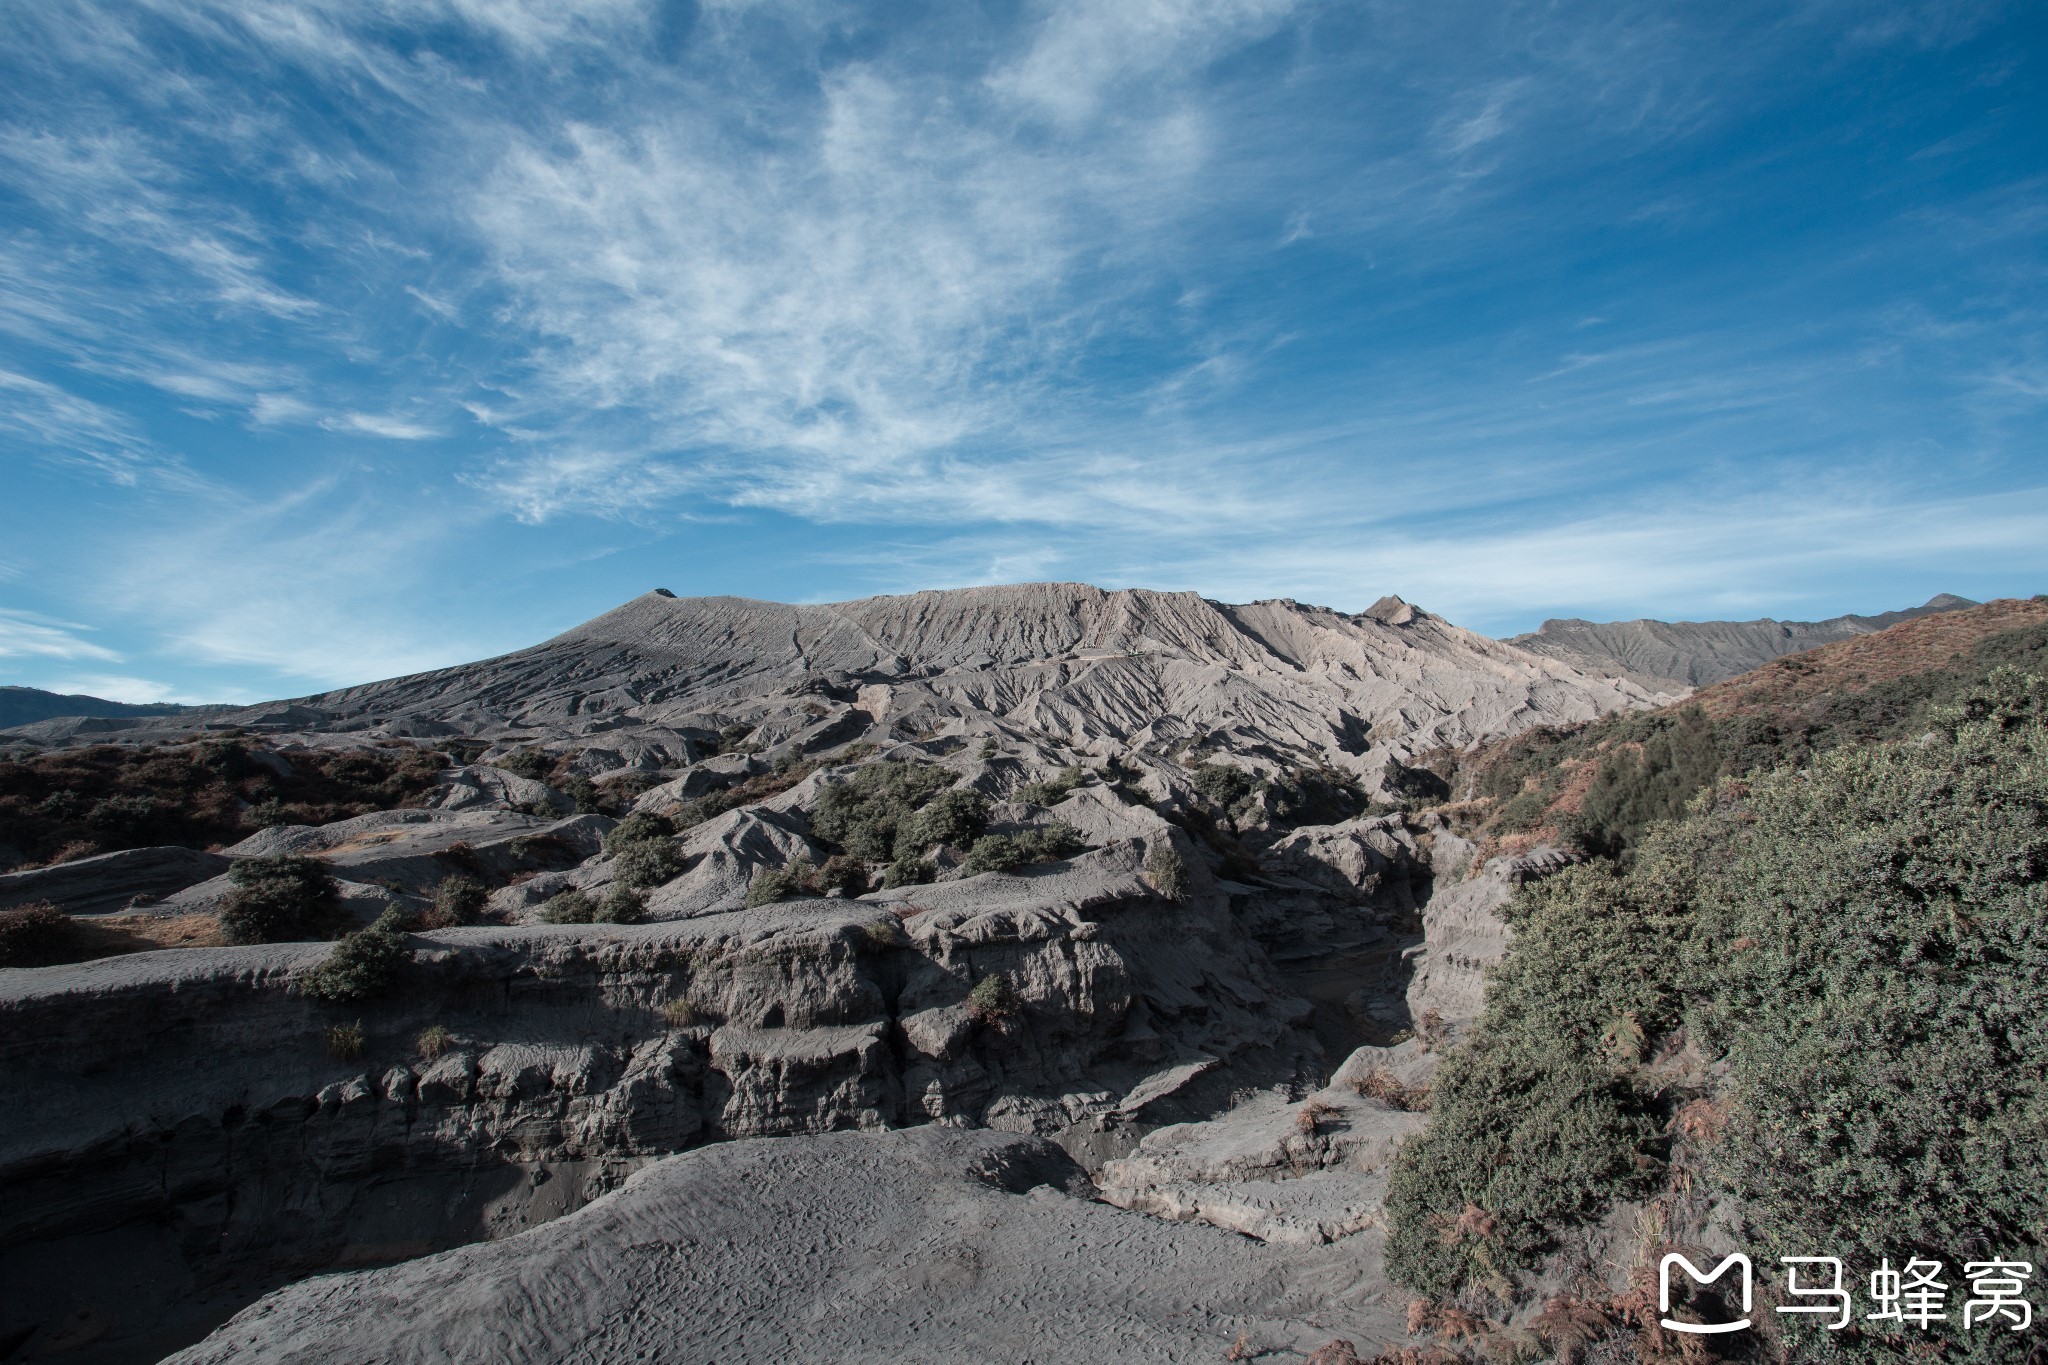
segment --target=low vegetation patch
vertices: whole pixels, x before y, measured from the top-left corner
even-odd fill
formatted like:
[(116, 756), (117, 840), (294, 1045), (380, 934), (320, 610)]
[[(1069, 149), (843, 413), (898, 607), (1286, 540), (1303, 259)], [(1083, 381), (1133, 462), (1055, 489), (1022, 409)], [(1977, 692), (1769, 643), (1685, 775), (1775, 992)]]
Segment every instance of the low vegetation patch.
[(649, 888), (662, 885), (682, 874), (688, 868), (688, 859), (681, 848), (672, 838), (638, 840), (620, 847), (613, 857), (613, 875), (616, 883), (631, 888)]
[(1055, 821), (1012, 834), (985, 835), (975, 841), (962, 865), (963, 874), (970, 875), (993, 871), (1009, 871), (1019, 867), (1069, 858), (1085, 849), (1086, 843), (1072, 826)]
[[(893, 760), (864, 764), (844, 778), (825, 782), (809, 815), (815, 836), (853, 858), (874, 862), (894, 861), (900, 842), (908, 852), (948, 839), (926, 838), (935, 828), (971, 824), (978, 810), (981, 825), (987, 825), (986, 802), (974, 803), (975, 793), (963, 793), (963, 800), (950, 802), (927, 824), (919, 824), (920, 813), (959, 779), (957, 774), (936, 765)], [(914, 828), (915, 838), (903, 837)]]
[(1016, 1014), (1021, 1010), (1022, 1000), (1011, 977), (1005, 972), (991, 972), (975, 983), (968, 995), (968, 1009), (975, 1017), (987, 1020), (1000, 1019)]
[(252, 944), (321, 938), (334, 929), (338, 911), (338, 886), (325, 864), (311, 857), (291, 855), (239, 860), (228, 873), (234, 886), (219, 918), (224, 937), (232, 944)]
[(441, 879), (432, 891), (430, 903), (420, 915), (418, 923), (420, 928), (429, 930), (476, 924), (481, 920), (489, 894), (482, 884), (469, 876), (458, 874)]
[(1090, 775), (1083, 766), (1076, 764), (1067, 766), (1050, 778), (1020, 786), (1014, 794), (1017, 800), (1031, 805), (1048, 808), (1058, 805), (1090, 780)]
[(1170, 842), (1161, 839), (1155, 841), (1148, 851), (1145, 866), (1145, 878), (1159, 894), (1169, 900), (1180, 900), (1187, 894), (1189, 883), (1185, 862)]
[[(1522, 889), (1508, 911), (1514, 946), (1489, 979), (1485, 1014), (1468, 1042), (1448, 1056), (1433, 1088), (1430, 1129), (1401, 1153), (1389, 1187), (1388, 1269), (1402, 1282), (1440, 1301), (1478, 1293), (1508, 1302), (1564, 1229), (1597, 1219), (1621, 1196), (1738, 1208), (1761, 1266), (1783, 1255), (1835, 1254), (1862, 1270), (1916, 1256), (1955, 1265), (1966, 1255), (2042, 1261), (2048, 1154), (2037, 1137), (2048, 1096), (2048, 901), (2048, 682), (2000, 669), (1969, 693), (1919, 716), (1913, 739), (1832, 745), (1803, 764), (1709, 787), (1677, 820), (1650, 825), (1627, 860), (1605, 859)], [(1853, 1343), (1861, 1358), (1908, 1361), (1916, 1341), (1863, 1325)], [(1943, 1360), (2000, 1359), (1996, 1332), (1946, 1336)], [(1776, 1325), (1795, 1359), (1840, 1345), (1806, 1323)]]
[(621, 882), (613, 882), (601, 899), (579, 889), (566, 890), (544, 901), (539, 910), (539, 917), (543, 922), (557, 924), (592, 924), (599, 923), (632, 924), (643, 922), (646, 916), (646, 897), (643, 891)]
[(374, 924), (343, 937), (303, 987), (308, 995), (335, 1002), (359, 1001), (388, 993), (396, 984), (413, 955), (406, 941), (404, 914), (395, 906), (383, 912)]
[(349, 1023), (333, 1025), (324, 1030), (324, 1039), (328, 1053), (335, 1061), (352, 1062), (360, 1060), (366, 1048), (366, 1035), (361, 1019)]
[(432, 1062), (451, 1050), (455, 1044), (454, 1035), (445, 1026), (434, 1024), (421, 1031), (415, 1042), (415, 1054), (423, 1061)]
[(277, 824), (322, 824), (373, 811), (419, 805), (449, 760), (442, 752), (410, 746), (269, 752), (244, 739), (219, 738), (185, 744), (140, 746), (99, 745), (0, 761), (0, 844), (21, 849), (31, 863), (45, 862), (69, 847), (72, 856), (159, 844), (202, 848), (236, 842), (258, 829)]
[(71, 918), (50, 904), (39, 902), (0, 912), (0, 967), (29, 967), (49, 965), (68, 960), (73, 938)]

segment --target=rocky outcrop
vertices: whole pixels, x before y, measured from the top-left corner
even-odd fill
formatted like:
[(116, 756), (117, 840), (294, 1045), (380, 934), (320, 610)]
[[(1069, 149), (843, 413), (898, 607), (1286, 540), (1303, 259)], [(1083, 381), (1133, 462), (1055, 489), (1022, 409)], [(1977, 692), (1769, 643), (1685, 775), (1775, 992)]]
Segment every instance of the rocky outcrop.
[[(1123, 846), (1030, 876), (989, 875), (865, 901), (806, 901), (647, 925), (456, 929), (413, 938), (417, 961), (388, 996), (345, 1006), (312, 999), (296, 987), (332, 948), (309, 944), (149, 953), (69, 967), (0, 973), (0, 1084), (18, 1107), (0, 1142), (0, 1276), (35, 1273), (49, 1293), (0, 1305), (0, 1339), (85, 1312), (111, 1322), (125, 1310), (100, 1290), (108, 1268), (185, 1286), (195, 1305), (342, 1262), (408, 1254), (492, 1233), (574, 1206), (644, 1158), (708, 1140), (890, 1127), (939, 1119), (1036, 1133), (1116, 1125), (1165, 1102), (1203, 1070), (1190, 1059), (1225, 1060), (1253, 1075), (1298, 1073), (1315, 1045), (1297, 1029), (1306, 1007), (1285, 993), (1215, 891), (1164, 902), (1142, 882), (1143, 848)], [(998, 971), (1010, 979), (1015, 1006), (991, 1013), (971, 1003), (974, 984)], [(161, 1300), (127, 1309), (158, 1329), (181, 1310)], [(552, 1206), (527, 1196), (554, 1172), (565, 1172)]]
[(1415, 966), (1406, 995), (1411, 1016), (1426, 1028), (1456, 1031), (1475, 1020), (1483, 1007), (1484, 971), (1504, 956), (1511, 935), (1499, 916), (1519, 885), (1554, 873), (1580, 860), (1580, 855), (1544, 845), (1519, 856), (1492, 858), (1476, 875), (1463, 882), (1437, 888), (1422, 914), (1423, 942), (1412, 950)]
[(1129, 1156), (1105, 1163), (1097, 1179), (1103, 1199), (1118, 1206), (1174, 1220), (1203, 1222), (1273, 1244), (1318, 1245), (1381, 1226), (1386, 1174), (1400, 1142), (1424, 1127), (1424, 1116), (1395, 1109), (1342, 1083), (1296, 1098), (1282, 1090), (1258, 1094), (1211, 1121), (1167, 1126), (1148, 1133)]

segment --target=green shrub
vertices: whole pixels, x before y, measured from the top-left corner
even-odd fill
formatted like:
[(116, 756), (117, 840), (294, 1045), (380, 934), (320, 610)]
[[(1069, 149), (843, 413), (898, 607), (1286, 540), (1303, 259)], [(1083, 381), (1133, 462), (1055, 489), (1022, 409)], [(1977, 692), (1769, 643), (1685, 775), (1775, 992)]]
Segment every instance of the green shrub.
[(799, 855), (783, 868), (765, 870), (757, 875), (749, 887), (745, 902), (748, 907), (755, 908), (780, 901), (800, 893), (816, 869), (808, 855)]
[(937, 875), (937, 866), (930, 861), (913, 857), (900, 856), (885, 869), (882, 885), (884, 889), (932, 883)]
[(588, 777), (577, 775), (569, 779), (562, 788), (564, 795), (571, 801), (573, 812), (579, 814), (610, 814), (615, 808), (610, 798)]
[(639, 842), (667, 840), (676, 832), (674, 824), (667, 817), (647, 812), (635, 812), (625, 817), (603, 837), (603, 854), (614, 857), (628, 845)]
[(249, 944), (288, 941), (312, 936), (332, 922), (338, 903), (338, 886), (325, 864), (311, 857), (287, 856), (242, 859), (234, 864), (229, 873), (233, 888), (220, 916), (221, 929), (230, 943)]
[(1243, 807), (1259, 788), (1259, 779), (1242, 769), (1227, 764), (1205, 762), (1195, 765), (1190, 771), (1190, 776), (1198, 793), (1213, 806), (1224, 813), (1230, 813)]
[(555, 924), (588, 924), (595, 921), (598, 903), (584, 891), (572, 888), (559, 893), (542, 903), (538, 915), (543, 922)]
[(687, 869), (688, 859), (679, 845), (671, 839), (659, 838), (640, 840), (623, 845), (613, 856), (614, 879), (630, 887), (643, 888), (662, 885), (680, 875)]
[(1162, 838), (1155, 840), (1148, 851), (1145, 866), (1147, 880), (1159, 894), (1170, 900), (1180, 900), (1186, 895), (1188, 888), (1188, 873), (1182, 857), (1169, 841)]
[[(1921, 713), (1931, 739), (1833, 748), (1807, 766), (1712, 789), (1676, 820), (1649, 824), (1630, 860), (1581, 868), (1520, 891), (1508, 914), (1513, 948), (1489, 978), (1485, 1013), (1466, 1048), (1448, 1058), (1435, 1083), (1430, 1130), (1401, 1153), (1389, 1187), (1388, 1270), (1405, 1284), (1438, 1298), (1533, 1265), (1562, 1228), (1599, 1217), (1613, 1197), (1647, 1195), (1663, 1171), (1654, 1133), (1670, 1128), (1685, 1094), (1643, 1075), (1638, 1061), (1681, 1038), (1707, 1060), (1698, 1073), (1720, 1133), (1691, 1147), (1685, 1171), (1695, 1202), (1740, 1208), (1753, 1256), (1836, 1254), (1863, 1270), (1916, 1255), (1953, 1265), (1972, 1250), (2041, 1263), (2048, 1150), (2038, 1138), (2048, 1105), (2048, 935), (2048, 684), (1996, 670), (1975, 691)], [(1940, 1344), (1946, 1360), (2002, 1359), (1999, 1332), (1955, 1333)], [(1783, 1323), (1792, 1359), (1825, 1358), (1843, 1347), (1806, 1323)], [(1861, 1358), (1907, 1361), (1912, 1344), (1867, 1330), (1855, 1346)]]
[(819, 838), (861, 860), (885, 862), (896, 857), (898, 834), (933, 797), (958, 780), (956, 774), (934, 765), (888, 760), (857, 767), (849, 777), (823, 784), (810, 815), (812, 829)]
[(70, 917), (47, 902), (39, 902), (0, 912), (0, 967), (31, 967), (55, 963), (66, 956), (74, 937), (74, 927)]
[(542, 750), (524, 749), (492, 761), (492, 766), (519, 777), (536, 781), (544, 781), (556, 765), (554, 758)]
[(405, 938), (403, 913), (394, 906), (383, 913), (374, 924), (343, 937), (305, 985), (307, 994), (332, 1001), (355, 1001), (386, 993), (396, 982), (412, 955)]
[(482, 884), (468, 876), (457, 874), (442, 879), (433, 890), (430, 906), (420, 915), (419, 926), (427, 930), (475, 924), (480, 920), (487, 901), (488, 893)]
[(624, 883), (614, 882), (601, 902), (596, 905), (592, 917), (592, 923), (634, 924), (642, 922), (646, 915), (646, 896), (642, 891)]
[(1266, 798), (1275, 821), (1287, 825), (1314, 825), (1339, 823), (1357, 818), (1366, 812), (1372, 802), (1356, 776), (1329, 767), (1295, 771), (1267, 784)]
[(977, 1017), (988, 1019), (1002, 1018), (1018, 1013), (1022, 1002), (1009, 975), (1002, 972), (991, 972), (980, 979), (970, 991), (968, 997), (968, 1009)]
[(851, 856), (835, 854), (830, 857), (804, 888), (814, 894), (823, 895), (836, 891), (847, 897), (854, 897), (865, 893), (869, 888), (869, 876), (865, 863)]
[(899, 850), (916, 851), (939, 845), (966, 847), (985, 832), (991, 816), (990, 803), (984, 794), (971, 788), (956, 788), (938, 793), (909, 822), (898, 841)]
[(1016, 800), (1036, 806), (1048, 808), (1059, 804), (1087, 782), (1089, 776), (1085, 768), (1077, 764), (1067, 766), (1050, 778), (1020, 786), (1014, 794)]
[(971, 875), (992, 871), (1008, 871), (1018, 867), (1068, 858), (1086, 847), (1076, 830), (1061, 822), (1052, 822), (1010, 835), (984, 835), (973, 844), (963, 864), (964, 873)]

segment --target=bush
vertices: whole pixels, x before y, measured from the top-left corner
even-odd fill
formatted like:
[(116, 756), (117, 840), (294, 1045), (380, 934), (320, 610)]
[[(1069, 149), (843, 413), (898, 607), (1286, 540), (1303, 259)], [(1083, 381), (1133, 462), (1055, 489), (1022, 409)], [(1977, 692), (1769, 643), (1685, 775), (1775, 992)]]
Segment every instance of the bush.
[(781, 901), (799, 893), (814, 872), (814, 865), (807, 855), (799, 855), (783, 868), (765, 870), (757, 875), (749, 887), (745, 902), (748, 907), (754, 908)]
[(885, 869), (882, 885), (885, 890), (904, 886), (929, 884), (937, 878), (937, 866), (930, 861), (911, 857), (899, 857)]
[(613, 857), (614, 880), (629, 887), (644, 888), (662, 885), (682, 874), (688, 868), (688, 859), (678, 844), (666, 837), (636, 841), (623, 845)]
[(967, 847), (985, 832), (990, 819), (990, 804), (985, 794), (970, 788), (956, 788), (940, 792), (925, 805), (905, 827), (898, 841), (899, 851), (921, 850), (937, 845)]
[(669, 839), (675, 832), (674, 824), (666, 817), (646, 812), (636, 812), (626, 817), (603, 837), (603, 854), (614, 857), (628, 845), (644, 841), (659, 841)]
[[(1388, 1191), (1390, 1273), (1435, 1298), (1504, 1277), (1534, 1264), (1561, 1228), (1599, 1217), (1613, 1197), (1647, 1195), (1664, 1170), (1653, 1135), (1676, 1128), (1693, 1201), (1739, 1208), (1758, 1258), (1831, 1253), (1865, 1268), (1915, 1255), (1954, 1264), (1963, 1248), (2040, 1262), (2048, 1156), (2037, 1135), (2048, 1100), (2048, 897), (2048, 731), (2040, 718), (2048, 690), (2039, 679), (1994, 672), (1976, 692), (1927, 714), (1937, 727), (1930, 739), (1835, 749), (1794, 770), (1712, 788), (1679, 819), (1649, 826), (1628, 863), (1595, 864), (1522, 889), (1508, 911), (1513, 947), (1489, 980), (1485, 1013), (1467, 1047), (1447, 1059), (1432, 1092), (1432, 1126), (1399, 1157)], [(1640, 1059), (1675, 1046), (1680, 1032), (1704, 1061), (1694, 1094), (1642, 1074)], [(1950, 1360), (1999, 1359), (1995, 1332), (1948, 1338)], [(1785, 1323), (1792, 1359), (1832, 1349), (1817, 1330)], [(1856, 1348), (1868, 1359), (1907, 1360), (1906, 1344), (1868, 1332)]]
[(312, 857), (288, 856), (240, 859), (229, 871), (234, 887), (220, 915), (221, 928), (229, 943), (250, 944), (288, 941), (309, 937), (331, 923), (338, 905), (338, 885), (325, 865)]
[(1051, 778), (1019, 786), (1014, 795), (1017, 800), (1036, 806), (1049, 808), (1062, 802), (1087, 781), (1088, 773), (1081, 765), (1068, 765)]
[(429, 906), (420, 916), (419, 927), (428, 930), (475, 924), (481, 919), (488, 895), (484, 886), (469, 876), (457, 874), (443, 878), (434, 888)]
[(545, 752), (537, 749), (524, 749), (492, 761), (491, 766), (519, 777), (536, 781), (544, 781), (556, 765), (554, 758)]
[(1186, 895), (1188, 888), (1188, 873), (1182, 857), (1169, 841), (1161, 838), (1154, 841), (1148, 852), (1145, 867), (1146, 878), (1160, 895), (1170, 900), (1180, 900)]
[(890, 760), (860, 766), (847, 778), (823, 784), (810, 816), (813, 833), (853, 857), (868, 861), (887, 862), (896, 856), (899, 833), (912, 823), (913, 817), (942, 790), (957, 781), (957, 775), (934, 765)]
[(0, 912), (0, 967), (27, 967), (47, 965), (60, 961), (66, 956), (75, 934), (71, 918), (46, 901)]
[(382, 913), (373, 925), (350, 934), (341, 939), (306, 984), (306, 993), (333, 1002), (362, 1000), (389, 991), (413, 956), (406, 942), (403, 913), (393, 906)]
[(963, 871), (967, 876), (992, 871), (1008, 871), (1018, 867), (1068, 858), (1085, 848), (1085, 844), (1072, 827), (1059, 821), (1009, 835), (984, 835), (973, 844), (963, 864)]
[(540, 905), (539, 916), (543, 922), (555, 924), (589, 924), (595, 921), (598, 904), (590, 895), (580, 889), (569, 889), (555, 895)]
[(1002, 971), (987, 974), (973, 986), (968, 995), (968, 1008), (977, 1018), (990, 1019), (1002, 1018), (1018, 1013), (1022, 1003), (1010, 976)]
[(0, 761), (0, 845), (16, 846), (31, 862), (44, 862), (65, 846), (89, 841), (97, 852), (159, 843), (198, 847), (236, 842), (252, 829), (283, 823), (320, 824), (371, 811), (418, 804), (447, 762), (442, 754), (406, 747), (295, 751), (286, 758), (234, 738), (175, 745), (95, 745)]
[(698, 1023), (699, 1013), (687, 999), (677, 998), (667, 1002), (658, 1008), (657, 1013), (671, 1028), (686, 1028)]
[(1274, 820), (1289, 825), (1315, 825), (1339, 823), (1357, 818), (1369, 809), (1371, 800), (1358, 779), (1352, 774), (1329, 768), (1317, 768), (1294, 772), (1267, 784), (1267, 796)]
[(807, 883), (805, 889), (816, 895), (826, 895), (836, 891), (847, 897), (854, 897), (865, 893), (869, 888), (869, 876), (865, 865), (861, 860), (844, 855), (832, 855)]
[(1206, 801), (1225, 814), (1234, 814), (1244, 809), (1259, 790), (1259, 780), (1244, 770), (1231, 765), (1205, 762), (1198, 764), (1190, 770), (1190, 776), (1197, 791)]
[(592, 923), (637, 924), (646, 918), (646, 897), (644, 892), (623, 883), (614, 882), (601, 902), (596, 905), (592, 917)]

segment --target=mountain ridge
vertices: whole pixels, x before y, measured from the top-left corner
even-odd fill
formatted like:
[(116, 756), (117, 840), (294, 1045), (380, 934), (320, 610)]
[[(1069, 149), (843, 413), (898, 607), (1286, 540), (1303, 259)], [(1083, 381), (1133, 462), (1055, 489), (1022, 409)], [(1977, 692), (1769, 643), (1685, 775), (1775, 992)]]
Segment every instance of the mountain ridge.
[(1625, 678), (1653, 691), (1675, 695), (1724, 680), (1777, 659), (1839, 640), (1876, 632), (1911, 619), (1979, 605), (1970, 599), (1942, 592), (1921, 606), (1871, 615), (1848, 614), (1812, 622), (1762, 618), (1746, 621), (1666, 621), (1649, 618), (1597, 623), (1580, 618), (1547, 618), (1536, 631), (1509, 637), (1505, 643), (1567, 663), (1598, 676)]

